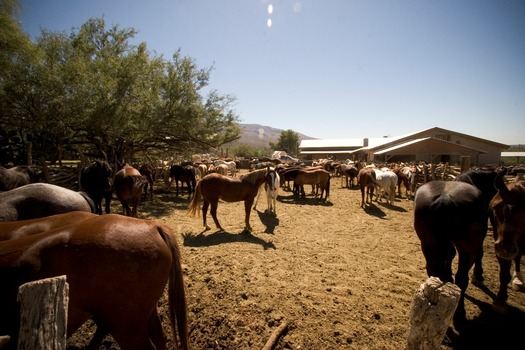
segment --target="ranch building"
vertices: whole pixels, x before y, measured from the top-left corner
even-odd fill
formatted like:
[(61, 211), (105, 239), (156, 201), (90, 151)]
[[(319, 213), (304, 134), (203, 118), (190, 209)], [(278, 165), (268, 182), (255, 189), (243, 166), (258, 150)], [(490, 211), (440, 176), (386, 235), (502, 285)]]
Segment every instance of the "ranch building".
[(509, 149), (508, 145), (445, 129), (435, 127), (406, 135), (395, 137), (348, 139), (319, 139), (301, 140), (299, 147), (300, 158), (304, 160), (312, 160), (321, 158), (348, 159), (356, 161), (379, 162), (401, 162), (424, 161), (430, 163), (438, 163), (461, 164), (462, 157), (470, 157), (470, 165), (500, 165), (502, 151)]

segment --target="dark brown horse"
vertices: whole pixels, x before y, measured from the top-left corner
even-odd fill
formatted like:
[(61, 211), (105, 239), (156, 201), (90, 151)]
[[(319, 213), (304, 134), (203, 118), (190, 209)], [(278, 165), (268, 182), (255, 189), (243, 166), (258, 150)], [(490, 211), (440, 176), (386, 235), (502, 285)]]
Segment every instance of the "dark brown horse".
[(149, 188), (149, 198), (151, 199), (153, 198), (153, 194), (155, 175), (155, 171), (154, 167), (150, 164), (144, 164), (139, 168), (139, 172), (146, 178), (148, 182), (144, 187), (144, 194), (147, 199), (148, 195), (148, 186)]
[(141, 202), (143, 189), (147, 184), (147, 179), (135, 168), (126, 163), (115, 175), (114, 184), (115, 192), (123, 207), (123, 214), (127, 216), (138, 217), (138, 207)]
[(18, 166), (6, 169), (0, 165), (0, 191), (8, 191), (21, 186), (34, 182), (35, 178), (35, 174), (33, 169), (28, 166)]
[(111, 167), (108, 162), (96, 160), (90, 164), (82, 168), (80, 172), (80, 187), (91, 197), (95, 204), (95, 212), (98, 214), (102, 214), (102, 199), (105, 199), (105, 212), (110, 214), (110, 205), (113, 189), (113, 172)]
[[(487, 218), (481, 191), (472, 185), (466, 183), (453, 181), (432, 181), (421, 186), (416, 193), (414, 201), (414, 227), (421, 243), (421, 248), (426, 261), (426, 270), (429, 277), (434, 276), (439, 278), (444, 282), (451, 282), (457, 284), (462, 291), (460, 301), (456, 310), (455, 320), (465, 320), (464, 296), (469, 280), (468, 274), (475, 262), (486, 234)], [(454, 280), (452, 269), (452, 262), (456, 254), (456, 248), (459, 256), (458, 268)]]
[(507, 307), (508, 292), (507, 287), (511, 279), (511, 272), (512, 260), (515, 264), (516, 277), (523, 282), (520, 266), (521, 258), (525, 251), (525, 181), (518, 181), (505, 185), (503, 181), (497, 180), (496, 185), (498, 189), (498, 193), (489, 204), (492, 212), (491, 221), (494, 233), (495, 247), (496, 256), (500, 267), (500, 285), (496, 300), (494, 304), (497, 309), (505, 311)]
[(208, 174), (199, 181), (196, 187), (194, 195), (187, 212), (195, 217), (199, 212), (202, 197), (203, 203), (202, 207), (203, 223), (205, 230), (211, 229), (207, 222), (207, 214), (208, 208), (211, 204), (210, 212), (217, 228), (224, 231), (217, 218), (217, 211), (219, 199), (230, 202), (244, 201), (245, 213), (245, 230), (252, 231), (249, 221), (251, 209), (259, 188), (264, 182), (269, 172), (276, 170), (268, 169), (259, 169), (237, 177), (230, 177), (215, 173)]
[(187, 313), (180, 252), (173, 233), (167, 226), (153, 221), (136, 219), (112, 214), (100, 216), (93, 213), (91, 217), (75, 212), (34, 220), (0, 223), (0, 279), (2, 283), (0, 290), (0, 334), (12, 335), (12, 348), (16, 348), (20, 314), (17, 298), (18, 287), (27, 282), (65, 274), (69, 287), (67, 335), (71, 336), (90, 316), (97, 325), (97, 330), (89, 346), (99, 345), (105, 334), (111, 333), (122, 349), (165, 349), (167, 337), (158, 314), (157, 304), (168, 282), (170, 319), (173, 329), (175, 349), (178, 349), (177, 333), (183, 349), (188, 349)]
[[(374, 168), (368, 167), (364, 167), (359, 170), (357, 177), (357, 181), (360, 187), (362, 200), (361, 203), (361, 207), (365, 207), (367, 203), (371, 203), (372, 201), (375, 186), (377, 185), (376, 180), (376, 174)], [(366, 202), (365, 199), (365, 191), (366, 193)]]
[[(461, 321), (465, 320), (464, 297), (469, 281), (468, 273), (475, 264), (474, 275), (477, 280), (483, 281), (481, 262), (483, 251), (483, 241), (487, 234), (488, 222), (488, 203), (496, 191), (494, 185), (496, 179), (501, 180), (501, 174), (493, 171), (470, 171), (457, 178), (458, 181), (433, 181), (425, 184), (418, 189), (414, 201), (414, 227), (421, 243), (421, 248), (426, 261), (426, 268), (428, 276), (434, 276), (439, 278), (443, 281), (456, 283), (462, 291), (460, 301), (455, 314), (455, 321)], [(452, 263), (457, 251), (459, 257), (457, 271), (453, 279)]]
[(4, 221), (23, 220), (44, 217), (72, 211), (78, 211), (95, 212), (95, 206), (93, 201), (86, 193), (73, 191), (64, 187), (46, 183), (32, 183), (7, 191), (0, 193), (0, 221)]
[[(184, 187), (184, 183), (188, 184), (187, 185), (188, 191), (188, 197), (191, 197), (195, 189), (196, 185), (196, 177), (195, 168), (191, 165), (181, 166), (183, 165), (173, 165), (170, 169), (170, 178), (175, 181), (176, 187), (176, 196), (180, 195), (179, 194), (179, 180), (181, 183), (181, 196), (183, 193)], [(171, 181), (167, 187), (171, 186)]]

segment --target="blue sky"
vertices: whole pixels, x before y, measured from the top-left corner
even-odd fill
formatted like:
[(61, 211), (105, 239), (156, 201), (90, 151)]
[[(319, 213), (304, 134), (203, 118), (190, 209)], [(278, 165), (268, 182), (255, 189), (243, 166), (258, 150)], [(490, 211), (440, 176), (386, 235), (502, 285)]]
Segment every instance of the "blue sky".
[(506, 144), (525, 144), (525, 1), (494, 0), (239, 0), (20, 0), (19, 19), (25, 32), (35, 38), (42, 29), (69, 33), (93, 17), (103, 17), (108, 27), (116, 23), (122, 28), (134, 27), (138, 32), (137, 42), (146, 42), (149, 50), (168, 59), (180, 48), (183, 55), (192, 57), (200, 68), (213, 67), (209, 88), (237, 97), (234, 108), (242, 123), (260, 124), (285, 130), (289, 129), (312, 137), (328, 139), (397, 136), (437, 126)]

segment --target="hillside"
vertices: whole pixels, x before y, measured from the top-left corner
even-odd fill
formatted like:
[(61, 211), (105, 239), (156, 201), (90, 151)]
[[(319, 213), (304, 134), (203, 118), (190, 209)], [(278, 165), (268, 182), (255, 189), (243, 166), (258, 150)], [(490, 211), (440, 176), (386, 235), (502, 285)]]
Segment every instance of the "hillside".
[[(239, 140), (238, 140), (227, 145), (230, 146), (234, 146), (240, 144), (246, 144), (258, 148), (268, 148), (270, 142), (276, 143), (277, 142), (282, 131), (284, 130), (258, 124), (239, 124), (239, 125), (243, 131)], [(316, 138), (299, 133), (294, 130), (299, 136), (299, 141), (302, 140), (314, 139)]]

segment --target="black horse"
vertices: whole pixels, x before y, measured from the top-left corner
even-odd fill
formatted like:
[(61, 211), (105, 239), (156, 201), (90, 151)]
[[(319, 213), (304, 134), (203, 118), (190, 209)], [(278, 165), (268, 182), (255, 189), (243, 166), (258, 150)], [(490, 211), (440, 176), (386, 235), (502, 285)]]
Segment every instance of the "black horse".
[[(496, 178), (500, 178), (504, 173), (498, 173), (494, 171), (471, 171), (458, 177), (457, 181), (432, 181), (421, 186), (416, 193), (414, 204), (414, 227), (420, 241), (422, 251), (426, 261), (426, 268), (428, 276), (435, 276), (446, 282), (454, 282), (459, 286), (462, 292), (458, 307), (454, 316), (455, 321), (464, 321), (466, 317), (464, 306), (464, 297), (469, 281), (468, 273), (475, 263), (474, 274), (476, 280), (483, 281), (481, 261), (483, 253), (483, 242), (487, 234), (488, 224), (488, 204), (497, 191), (494, 185)], [(454, 279), (452, 271), (452, 262), (456, 254), (456, 250), (459, 257), (458, 268)]]
[[(170, 175), (171, 179), (175, 181), (176, 187), (176, 196), (180, 195), (179, 194), (179, 180), (181, 183), (181, 195), (183, 195), (184, 187), (184, 183), (186, 183), (188, 188), (188, 197), (191, 197), (195, 190), (196, 184), (196, 179), (195, 170), (193, 166), (172, 165), (170, 169)], [(168, 189), (171, 184), (171, 181), (168, 185)]]
[(113, 172), (111, 167), (108, 162), (96, 160), (95, 161), (81, 169), (80, 176), (80, 186), (92, 199), (95, 204), (95, 213), (102, 214), (102, 199), (105, 198), (105, 212), (110, 214), (110, 205), (113, 189)]

